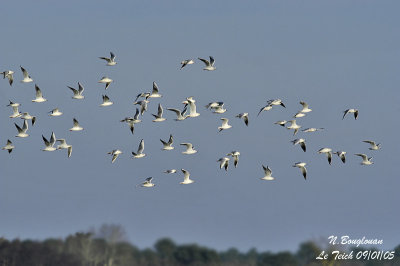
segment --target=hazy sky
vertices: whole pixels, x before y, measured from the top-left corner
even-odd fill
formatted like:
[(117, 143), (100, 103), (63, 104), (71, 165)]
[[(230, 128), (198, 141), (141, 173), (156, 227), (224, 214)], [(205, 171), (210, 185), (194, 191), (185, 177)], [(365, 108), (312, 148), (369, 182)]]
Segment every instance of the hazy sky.
[[(254, 247), (260, 250), (295, 250), (301, 241), (332, 235), (383, 239), (385, 244), (379, 248), (390, 249), (400, 243), (397, 231), (400, 218), (398, 210), (400, 179), (395, 167), (399, 160), (398, 123), (400, 110), (399, 75), (400, 46), (398, 1), (229, 1), (201, 1), (70, 1), (59, 3), (52, 1), (9, 1), (1, 4), (0, 70), (15, 70), (15, 82), (11, 88), (5, 80), (0, 80), (0, 146), (4, 146), (9, 137), (17, 147), (10, 155), (5, 151), (0, 152), (0, 236), (37, 239), (60, 237), (106, 223), (120, 224), (126, 229), (130, 241), (140, 247), (148, 247), (161, 237), (170, 237), (179, 243), (197, 243), (220, 249), (234, 246), (244, 250)], [(139, 92), (150, 91), (153, 81), (158, 82), (162, 99), (153, 99), (132, 137), (127, 125), (118, 121), (135, 113), (134, 99)], [(176, 123), (174, 113), (165, 110), (166, 122), (151, 123), (159, 101), (166, 108), (182, 108), (181, 100), (194, 95), (201, 116)], [(297, 121), (304, 127), (324, 127), (324, 131), (293, 136), (293, 132), (273, 124), (277, 120), (288, 120), (301, 108), (299, 100), (307, 101), (313, 111)], [(13, 123), (22, 124), (22, 119), (10, 119), (11, 109), (6, 106), (8, 99), (22, 103), (20, 110), (39, 116), (26, 139), (14, 138), (17, 132)], [(52, 132), (74, 146), (72, 156), (68, 159), (65, 151), (43, 152), (42, 134), (48, 138)], [(39, 104), (31, 102), (35, 94), (33, 83), (23, 84), (19, 65), (26, 68), (49, 101)], [(181, 59), (215, 56), (217, 71), (203, 71), (204, 64), (197, 60), (195, 64), (179, 70)], [(219, 169), (217, 160), (234, 149), (241, 152), (238, 168), (231, 167), (227, 172)], [(325, 156), (316, 153), (322, 147), (348, 151), (347, 163), (342, 164), (336, 154), (330, 167)], [(115, 105), (99, 108), (105, 85), (96, 82), (105, 74), (115, 80), (106, 92)], [(186, 168), (196, 182), (190, 186), (179, 185), (184, 174), (167, 175), (161, 172), (168, 168)], [(224, 101), (228, 111), (222, 115), (213, 114), (203, 107), (211, 101)], [(287, 108), (277, 107), (256, 117), (257, 113), (267, 100), (281, 98)], [(85, 86), (84, 101), (73, 100), (68, 86), (76, 87), (79, 80)], [(159, 139), (167, 139), (170, 133), (175, 137), (175, 151), (162, 151)], [(145, 142), (145, 159), (131, 159), (131, 150), (135, 152), (142, 137)], [(116, 54), (118, 65), (108, 68), (98, 56), (108, 56), (111, 50)], [(183, 155), (180, 142), (192, 142), (199, 151), (194, 155)], [(270, 166), (276, 179), (272, 182), (262, 181), (262, 164)], [(366, 153), (374, 158), (374, 166), (360, 166), (361, 159), (353, 153)], [(148, 176), (153, 176), (156, 187), (150, 189), (134, 187)], [(307, 162), (308, 180), (304, 181), (299, 169), (291, 167), (298, 161)], [(358, 108), (360, 113), (356, 122), (351, 115), (342, 120), (342, 111), (349, 108)], [(218, 134), (221, 116), (229, 118), (232, 128)], [(307, 142), (307, 153), (289, 142), (303, 136)], [(382, 143), (381, 151), (369, 151), (366, 138)], [(113, 165), (107, 152), (116, 148), (124, 152)], [(250, 112), (249, 128), (234, 116), (242, 112)], [(69, 132), (74, 116), (86, 130), (80, 132)], [(58, 106), (65, 114), (57, 118), (49, 117), (47, 112)]]

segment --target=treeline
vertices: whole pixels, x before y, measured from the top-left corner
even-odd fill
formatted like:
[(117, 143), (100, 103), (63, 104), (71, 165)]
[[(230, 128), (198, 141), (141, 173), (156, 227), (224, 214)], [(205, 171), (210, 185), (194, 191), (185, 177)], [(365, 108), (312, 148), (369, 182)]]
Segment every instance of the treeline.
[[(178, 245), (168, 238), (164, 238), (157, 241), (153, 248), (140, 249), (124, 240), (123, 231), (118, 227), (106, 226), (105, 230), (98, 232), (78, 233), (69, 236), (65, 239), (47, 239), (43, 241), (21, 240), (17, 239), (10, 241), (0, 237), (0, 266), (88, 266), (147, 265), (151, 266), (164, 265), (227, 265), (231, 266), (240, 265), (254, 266), (259, 265), (283, 266), (314, 265), (400, 265), (400, 245), (394, 249), (395, 253), (392, 260), (366, 260), (358, 259), (335, 261), (331, 255), (327, 260), (316, 260), (322, 251), (315, 243), (310, 241), (300, 244), (298, 251), (294, 253), (285, 251), (276, 253), (268, 252), (259, 252), (255, 249), (251, 249), (247, 252), (241, 252), (234, 248), (220, 252), (210, 248), (200, 246), (196, 244), (186, 244)], [(353, 251), (354, 254), (364, 249), (356, 247)], [(325, 250), (330, 254), (330, 250)]]

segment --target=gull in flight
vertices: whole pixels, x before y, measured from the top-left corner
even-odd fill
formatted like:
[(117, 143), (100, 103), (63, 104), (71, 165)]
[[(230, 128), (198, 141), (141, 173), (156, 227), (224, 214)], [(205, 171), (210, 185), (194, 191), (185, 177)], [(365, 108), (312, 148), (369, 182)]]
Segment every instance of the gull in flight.
[(229, 164), (229, 160), (231, 159), (227, 157), (222, 157), (224, 158), (221, 158), (216, 162), (220, 162), (220, 169), (225, 168), (225, 171), (227, 171)]
[(301, 112), (301, 111), (297, 112), (293, 117), (294, 118), (300, 118), (306, 116), (306, 114)]
[(53, 147), (56, 141), (56, 138), (54, 132), (52, 132), (50, 139), (50, 141), (49, 141), (42, 135), (43, 140), (45, 145), (45, 148), (41, 150), (43, 151), (55, 151), (56, 149), (57, 148)]
[(177, 118), (173, 120), (177, 121), (181, 121), (186, 119), (189, 115), (186, 115), (187, 107), (183, 107), (185, 108), (181, 111), (177, 109), (171, 108), (167, 108), (167, 110), (172, 111), (176, 113), (177, 117)]
[(115, 62), (115, 57), (114, 53), (110, 52), (110, 58), (104, 57), (98, 57), (101, 59), (107, 61), (107, 64), (105, 65), (109, 66), (113, 66), (117, 64), (116, 60)]
[(372, 146), (368, 149), (371, 150), (379, 150), (380, 148), (381, 143), (380, 145), (380, 143), (376, 144), (374, 141), (368, 140), (366, 140), (362, 142), (367, 143), (371, 145)]
[(301, 111), (299, 112), (304, 113), (310, 112), (313, 110), (311, 109), (310, 109), (308, 104), (303, 101), (300, 101), (300, 103), (303, 107)]
[(71, 157), (72, 151), (72, 145), (67, 144), (65, 139), (57, 139), (56, 141), (61, 143), (56, 147), (57, 150), (62, 149), (67, 149), (67, 154), (68, 158)]
[(129, 126), (132, 134), (134, 134), (134, 124), (139, 123), (142, 121), (139, 118), (139, 110), (140, 109), (136, 108), (136, 112), (133, 118), (131, 117), (127, 117), (120, 121), (121, 122), (126, 122)]
[(239, 114), (235, 117), (242, 119), (243, 119), (244, 122), (247, 127), (249, 122), (248, 113), (241, 113)]
[(186, 146), (186, 150), (181, 153), (185, 154), (192, 154), (197, 153), (197, 150), (194, 149), (192, 143), (180, 143), (180, 145)]
[(272, 109), (272, 105), (271, 104), (267, 104), (267, 105), (261, 108), (257, 115), (258, 116), (259, 116), (261, 112), (266, 111), (268, 111)]
[(159, 94), (159, 90), (158, 86), (154, 80), (153, 84), (153, 88), (151, 94), (147, 97), (150, 98), (158, 98), (163, 97), (161, 96), (163, 95)]
[(147, 112), (147, 104), (150, 102), (147, 100), (143, 100), (141, 101), (137, 101), (132, 104), (136, 105), (140, 105), (140, 114), (143, 115), (146, 110)]
[(20, 67), (23, 74), (23, 78), (24, 77), (22, 81), (20, 82), (25, 83), (33, 82), (33, 79), (30, 77), (28, 72), (21, 66)]
[(60, 108), (56, 108), (52, 110), (49, 112), (50, 117), (51, 116), (61, 116), (63, 113), (58, 109)]
[(23, 113), (22, 114), (21, 119), (27, 120), (31, 120), (31, 124), (32, 126), (34, 125), (36, 120), (36, 116), (33, 116), (28, 113), (29, 112), (25, 112)]
[(105, 76), (101, 78), (102, 79), (97, 82), (100, 83), (105, 83), (106, 85), (105, 84), (105, 89), (107, 89), (113, 80)]
[(79, 124), (78, 120), (75, 118), (73, 118), (73, 127), (68, 130), (71, 131), (80, 131), (84, 129), (79, 125)]
[(30, 136), (26, 133), (28, 129), (28, 124), (27, 120), (24, 120), (24, 123), (22, 129), (15, 123), (14, 123), (17, 129), (18, 133), (16, 136), (17, 137), (19, 137), (24, 138)]
[(354, 155), (362, 157), (363, 161), (360, 163), (363, 165), (370, 165), (374, 163), (371, 160), (374, 158), (372, 157), (367, 157), (367, 155), (365, 154), (356, 154)]
[(12, 152), (12, 151), (15, 147), (12, 142), (8, 139), (6, 144), (3, 148), (2, 146), (2, 150), (7, 150), (9, 154), (10, 153)]
[(112, 100), (111, 102), (108, 96), (106, 95), (102, 95), (102, 98), (103, 102), (99, 105), (102, 107), (109, 106), (113, 104)]
[(340, 158), (343, 163), (347, 162), (346, 161), (346, 156), (345, 158), (346, 152), (344, 151), (336, 151), (338, 152), (334, 152), (334, 154), (337, 154), (339, 158)]
[(354, 115), (355, 120), (357, 119), (358, 115), (358, 110), (356, 109), (348, 109), (344, 111), (344, 116), (343, 114), (342, 121), (348, 113), (353, 113)]
[(293, 166), (293, 167), (297, 167), (300, 168), (304, 178), (306, 181), (307, 173), (307, 169), (305, 167), (306, 163), (302, 162), (297, 162), (299, 163), (295, 163)]
[(324, 128), (307, 128), (301, 131), (304, 132), (313, 132), (321, 130), (324, 130)]
[(16, 103), (11, 101), (10, 99), (9, 101), (9, 105), (8, 103), (7, 107), (11, 106), (12, 107), (16, 107), (14, 106), (19, 107), (20, 105), (20, 103)]
[(289, 129), (294, 129), (294, 134), (292, 135), (296, 135), (296, 134), (301, 126), (299, 125), (297, 125), (296, 120), (290, 120), (292, 121), (287, 121), (291, 123), (291, 125), (286, 128)]
[(140, 142), (139, 147), (138, 145), (138, 149), (136, 153), (134, 152), (132, 152), (133, 158), (141, 158), (147, 156), (145, 155), (147, 154), (143, 153), (144, 149), (144, 142), (143, 138)]
[(140, 98), (145, 98), (147, 100), (149, 98), (150, 94), (149, 92), (145, 92), (143, 93), (139, 93), (136, 97), (135, 102)]
[(234, 165), (236, 169), (239, 159), (240, 152), (238, 151), (233, 151), (229, 153), (228, 152), (227, 156), (232, 156), (232, 157), (234, 160)]
[(283, 103), (281, 99), (271, 99), (273, 100), (268, 100), (267, 103), (269, 105), (280, 105), (285, 108), (287, 107), (283, 104)]
[(166, 142), (161, 139), (159, 140), (162, 142), (163, 146), (163, 150), (172, 150), (175, 148), (172, 146), (173, 142), (173, 138), (172, 134), (170, 134), (168, 142)]
[(182, 173), (184, 174), (184, 178), (183, 182), (180, 182), (180, 184), (190, 184), (194, 182), (194, 180), (190, 179), (190, 175), (189, 171), (185, 170), (186, 169), (181, 169)]
[(18, 106), (20, 105), (9, 105), (7, 106), (12, 106), (13, 110), (13, 113), (8, 117), (11, 118), (15, 118), (23, 116), (21, 115), (23, 114), (19, 112), (19, 108)]
[(151, 121), (156, 122), (161, 122), (166, 120), (167, 119), (162, 117), (163, 113), (163, 109), (160, 103), (158, 105), (158, 111), (157, 115), (153, 114), (152, 114), (155, 119)]
[(267, 166), (266, 168), (263, 164), (262, 166), (264, 171), (264, 177), (260, 178), (263, 180), (271, 181), (275, 179), (276, 178), (272, 177), (272, 172), (270, 168)]
[(194, 60), (192, 59), (189, 59), (181, 61), (181, 67), (180, 69), (184, 68), (187, 64), (188, 65), (194, 64)]
[(209, 55), (210, 61), (206, 60), (207, 59), (197, 58), (200, 60), (206, 65), (204, 69), (203, 67), (203, 70), (211, 71), (216, 70), (216, 67), (214, 67), (215, 60), (214, 59), (211, 55), (210, 57)]
[(285, 124), (288, 122), (285, 120), (280, 120), (282, 121), (278, 121), (273, 124), (275, 124), (279, 125), (283, 127), (285, 127)]
[(72, 91), (74, 95), (71, 97), (74, 99), (84, 99), (84, 96), (82, 94), (84, 90), (84, 88), (80, 83), (79, 81), (78, 83), (79, 90), (78, 88), (78, 90), (72, 87), (68, 86), (67, 86), (71, 91), (72, 89)]
[(118, 149), (116, 149), (112, 150), (113, 151), (107, 153), (107, 154), (111, 154), (112, 156), (112, 161), (110, 162), (114, 163), (116, 159), (117, 159), (120, 154), (122, 154), (122, 151)]
[(146, 178), (144, 182), (136, 186), (140, 186), (139, 185), (143, 187), (153, 187), (156, 185), (153, 183), (152, 182), (153, 177), (150, 177)]
[(177, 172), (177, 170), (175, 169), (169, 169), (163, 172), (167, 174), (172, 174)]
[(301, 138), (297, 139), (296, 139), (290, 142), (294, 143), (292, 144), (295, 145), (300, 144), (301, 147), (304, 152), (306, 152), (306, 144), (305, 139)]
[(0, 73), (1, 74), (3, 75), (3, 79), (8, 78), (8, 80), (11, 87), (13, 83), (13, 76), (14, 72), (10, 70), (5, 71)]
[(197, 102), (192, 98), (194, 97), (189, 97), (187, 98), (186, 99), (186, 100), (181, 103), (185, 104), (185, 106), (189, 105), (189, 113), (188, 117), (196, 117), (200, 115), (200, 113), (197, 113), (195, 102)]
[(204, 107), (207, 109), (214, 109), (220, 106), (223, 106), (224, 102), (212, 102), (208, 104)]
[(230, 119), (224, 118), (219, 119), (223, 121), (221, 126), (219, 127), (218, 128), (219, 132), (221, 132), (223, 130), (231, 128), (232, 126), (228, 124), (229, 120)]
[(47, 99), (43, 98), (42, 92), (41, 91), (39, 87), (35, 84), (35, 86), (36, 96), (34, 100), (32, 100), (32, 102), (36, 102), (38, 103), (47, 101)]
[(326, 154), (328, 161), (328, 162), (331, 166), (332, 156), (332, 149), (330, 148), (321, 148), (318, 152), (319, 154), (324, 153)]

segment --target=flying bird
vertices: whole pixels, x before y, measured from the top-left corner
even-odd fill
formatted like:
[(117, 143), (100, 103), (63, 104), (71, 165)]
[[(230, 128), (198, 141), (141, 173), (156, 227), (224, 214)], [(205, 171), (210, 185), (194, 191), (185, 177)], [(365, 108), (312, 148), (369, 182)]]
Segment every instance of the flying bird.
[(304, 101), (300, 101), (300, 103), (303, 107), (302, 110), (300, 110), (301, 113), (305, 113), (310, 112), (313, 110), (311, 109), (310, 109), (308, 104), (305, 102)]
[(113, 104), (112, 100), (111, 102), (108, 96), (106, 95), (102, 95), (102, 103), (99, 105), (102, 107), (109, 106)]
[(9, 105), (8, 103), (7, 107), (11, 106), (12, 107), (18, 107), (22, 104), (13, 102), (10, 100), (9, 101)]
[(324, 128), (307, 128), (303, 130), (301, 131), (303, 132), (307, 132), (305, 133), (310, 132), (314, 132), (322, 130), (324, 130)]
[(110, 58), (104, 57), (98, 57), (101, 59), (107, 61), (107, 64), (105, 65), (109, 66), (113, 66), (117, 64), (116, 60), (115, 62), (115, 57), (114, 53), (110, 52)]
[(141, 158), (147, 156), (145, 155), (147, 154), (143, 153), (144, 149), (144, 142), (143, 138), (140, 142), (139, 147), (138, 145), (138, 149), (136, 153), (134, 152), (132, 152), (133, 158)]
[(118, 149), (113, 149), (115, 150), (111, 150), (113, 151), (106, 153), (112, 155), (112, 159), (111, 163), (114, 163), (116, 159), (117, 159), (120, 154), (122, 154), (122, 151)]
[(220, 169), (224, 168), (226, 172), (228, 170), (229, 162), (230, 158), (226, 157), (222, 157), (224, 158), (220, 158), (220, 159), (216, 161), (219, 162), (220, 162)]
[(162, 142), (163, 146), (163, 150), (172, 150), (175, 148), (172, 146), (173, 142), (173, 138), (172, 134), (170, 134), (168, 142), (166, 142), (161, 139), (159, 140)]
[(194, 64), (194, 60), (192, 59), (189, 59), (181, 61), (181, 67), (180, 69), (184, 68), (187, 64), (188, 65)]
[(337, 154), (339, 158), (340, 158), (343, 163), (347, 162), (346, 161), (346, 156), (345, 158), (346, 152), (344, 151), (336, 151), (338, 152), (334, 152), (334, 154)]
[(58, 109), (60, 108), (56, 108), (54, 109), (49, 112), (48, 112), (50, 116), (61, 116), (63, 113)]
[(11, 140), (8, 139), (6, 144), (3, 148), (2, 146), (2, 150), (7, 150), (9, 154), (10, 153), (12, 152), (12, 151), (15, 147), (11, 141)]
[(280, 105), (285, 108), (286, 108), (286, 107), (282, 101), (281, 99), (270, 99), (272, 100), (268, 100), (267, 103), (269, 105)]
[(14, 71), (8, 70), (0, 73), (1, 74), (3, 75), (3, 79), (7, 78), (9, 82), (9, 85), (12, 86), (13, 82), (13, 77)]
[(35, 84), (35, 89), (36, 93), (34, 101), (33, 99), (32, 102), (36, 102), (39, 103), (47, 101), (47, 99), (43, 98), (42, 92), (41, 91), (39, 87)]
[(146, 178), (144, 182), (136, 186), (140, 186), (139, 185), (143, 187), (154, 187), (155, 185), (156, 184), (152, 183), (152, 179), (154, 178), (151, 177), (147, 177), (149, 178)]
[(156, 122), (161, 122), (166, 120), (166, 118), (162, 117), (163, 113), (163, 109), (160, 103), (158, 105), (158, 111), (156, 116), (156, 114), (152, 114), (155, 119), (151, 121)]
[(67, 149), (67, 154), (68, 158), (70, 158), (72, 153), (72, 145), (67, 144), (65, 139), (56, 139), (57, 142), (61, 142), (60, 143), (56, 148), (57, 150), (62, 149)]
[(295, 145), (300, 144), (301, 147), (304, 152), (306, 152), (306, 144), (305, 139), (301, 138), (300, 139), (296, 139), (290, 142), (294, 143), (292, 144)]
[(219, 127), (218, 128), (219, 132), (222, 132), (220, 131), (225, 130), (231, 128), (232, 126), (228, 124), (229, 120), (230, 119), (224, 118), (219, 119), (223, 121), (221, 126)]
[(24, 123), (22, 129), (15, 123), (13, 124), (16, 126), (18, 133), (16, 136), (17, 137), (24, 138), (30, 136), (26, 133), (28, 129), (28, 124), (27, 120), (24, 120)]
[(189, 171), (185, 170), (186, 169), (181, 169), (182, 173), (184, 174), (184, 178), (183, 182), (180, 182), (180, 184), (190, 184), (194, 182), (194, 180), (190, 179), (190, 175)]
[(211, 71), (216, 70), (216, 67), (214, 65), (215, 61), (213, 57), (209, 55), (210, 61), (206, 60), (207, 59), (197, 58), (200, 60), (206, 65), (204, 69), (203, 67), (203, 70)]
[(147, 100), (140, 100), (142, 101), (137, 101), (132, 104), (137, 105), (141, 106), (140, 107), (140, 115), (143, 115), (146, 110), (147, 112), (147, 104), (150, 102)]
[(270, 168), (267, 166), (266, 168), (263, 164), (262, 167), (264, 171), (264, 177), (260, 178), (263, 180), (271, 181), (275, 179), (276, 178), (272, 177), (272, 172)]
[(31, 124), (32, 126), (34, 125), (36, 120), (36, 116), (33, 116), (28, 113), (29, 112), (26, 112), (22, 113), (22, 114), (20, 118), (26, 120), (31, 120)]
[(273, 124), (275, 124), (279, 125), (283, 127), (285, 127), (285, 124), (289, 121), (283, 120), (279, 121), (278, 121)]
[(197, 113), (195, 102), (197, 102), (192, 98), (194, 97), (187, 97), (185, 101), (184, 101), (181, 103), (185, 104), (185, 108), (188, 104), (189, 106), (189, 113), (188, 117), (196, 117), (200, 115), (200, 113)]
[(332, 149), (330, 148), (321, 148), (318, 152), (319, 154), (323, 153), (326, 154), (328, 161), (328, 162), (331, 166), (332, 156)]
[(105, 76), (101, 78), (98, 82), (98, 83), (102, 83), (106, 84), (105, 87), (106, 90), (109, 86), (113, 81), (113, 80)]
[(374, 163), (371, 160), (374, 158), (372, 157), (367, 157), (367, 155), (365, 154), (356, 154), (354, 155), (362, 157), (363, 162), (362, 160), (361, 165), (370, 165)]
[(167, 174), (172, 174), (177, 172), (177, 170), (175, 169), (169, 169), (163, 172)]
[(370, 144), (372, 146), (368, 149), (371, 150), (378, 150), (380, 149), (380, 145), (382, 144), (378, 143), (377, 145), (374, 141), (369, 140), (365, 140), (362, 142)]
[(268, 111), (272, 109), (272, 105), (271, 104), (267, 104), (267, 105), (261, 108), (257, 115), (258, 116), (259, 116), (261, 112), (266, 111)]
[(295, 163), (293, 166), (293, 167), (297, 167), (300, 168), (301, 171), (305, 180), (306, 180), (307, 176), (307, 170), (305, 166), (307, 164), (303, 162), (297, 162), (299, 163)]
[(23, 80), (20, 82), (25, 83), (33, 82), (33, 79), (30, 77), (28, 72), (21, 66), (20, 66), (23, 76)]
[(158, 86), (154, 80), (153, 84), (153, 88), (151, 93), (148, 97), (147, 95), (147, 98), (158, 98), (163, 96), (159, 93), (159, 90)]
[(292, 121), (287, 121), (291, 123), (291, 125), (286, 128), (289, 129), (294, 129), (294, 134), (292, 135), (296, 135), (300, 127), (301, 129), (301, 126), (296, 123), (296, 120), (290, 120)]
[(78, 120), (75, 118), (73, 118), (73, 127), (68, 130), (71, 131), (79, 131), (83, 130), (83, 127), (80, 126)]
[(10, 118), (14, 118), (21, 117), (22, 115), (21, 111), (20, 113), (19, 110), (19, 105), (14, 105), (13, 107), (12, 105), (13, 111), (13, 113), (8, 117)]
[(84, 88), (80, 83), (79, 81), (78, 83), (78, 90), (72, 87), (68, 86), (67, 87), (72, 91), (74, 95), (71, 97), (74, 99), (84, 99), (84, 96), (82, 94), (84, 90)]
[(186, 119), (189, 115), (186, 115), (187, 108), (185, 106), (184, 109), (181, 111), (177, 109), (171, 108), (167, 108), (167, 110), (172, 111), (176, 113), (177, 117), (177, 118), (173, 120), (177, 121), (181, 121)]
[(354, 115), (355, 120), (357, 119), (358, 115), (358, 110), (356, 109), (348, 109), (344, 111), (344, 116), (343, 114), (342, 121), (348, 113), (353, 113)]
[(186, 146), (186, 150), (181, 153), (185, 154), (192, 154), (197, 153), (197, 150), (194, 149), (192, 143), (180, 143), (180, 145)]
[(249, 122), (248, 113), (241, 113), (239, 114), (235, 117), (242, 119), (243, 119), (244, 122), (247, 127)]
[(239, 159), (240, 152), (238, 151), (233, 151), (229, 153), (228, 152), (227, 156), (232, 156), (232, 157), (234, 160), (234, 165), (236, 169)]
[(50, 139), (50, 141), (48, 141), (42, 134), (42, 138), (44, 142), (45, 146), (45, 148), (41, 150), (44, 151), (55, 151), (56, 149), (57, 148), (53, 147), (56, 141), (56, 138), (54, 132), (52, 132)]

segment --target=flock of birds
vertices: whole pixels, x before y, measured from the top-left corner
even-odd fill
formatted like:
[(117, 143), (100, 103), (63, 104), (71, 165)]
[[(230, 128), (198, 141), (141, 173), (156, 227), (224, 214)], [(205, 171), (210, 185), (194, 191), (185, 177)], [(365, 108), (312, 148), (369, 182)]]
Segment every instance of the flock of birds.
[[(138, 94), (134, 102), (138, 107), (133, 117), (126, 117), (120, 121), (126, 123), (129, 127), (131, 134), (134, 134), (135, 125), (141, 122), (141, 118), (147, 110), (148, 104), (152, 98), (158, 98), (162, 97), (157, 84), (153, 81), (153, 88), (151, 92), (142, 92)], [(10, 100), (8, 106), (12, 108), (11, 119), (20, 118), (24, 120), (22, 127), (14, 123), (18, 133), (15, 137), (22, 138), (28, 137), (28, 119), (33, 127), (36, 121), (36, 117), (26, 112), (19, 112), (20, 103), (14, 102)], [(197, 111), (195, 97), (188, 97), (181, 103), (184, 105), (182, 110), (173, 108), (166, 109), (176, 114), (175, 121), (182, 121), (189, 118), (194, 118), (200, 115)], [(50, 152), (62, 149), (66, 149), (68, 158), (72, 155), (72, 145), (68, 144), (65, 139), (57, 139), (53, 131), (49, 139), (42, 135), (44, 146), (42, 150)], [(312, 110), (306, 102), (300, 101), (302, 108), (295, 114), (291, 120), (285, 120), (274, 122), (278, 125), (293, 131), (293, 136), (297, 134), (302, 127), (296, 123), (296, 119), (303, 117)], [(235, 167), (238, 166), (240, 151), (233, 151), (218, 160), (220, 169), (228, 170), (230, 160), (232, 159)], [(328, 164), (331, 164), (332, 158), (332, 153), (338, 155), (342, 162), (346, 163), (346, 151), (340, 151), (333, 152), (331, 148), (323, 147), (317, 153), (327, 155)], [(216, 114), (222, 114), (227, 111), (224, 106), (224, 102), (216, 101), (206, 105), (205, 108)], [(287, 108), (281, 99), (271, 99), (259, 111), (257, 117), (263, 112), (271, 110), (275, 106), (281, 106)], [(72, 98), (76, 100), (84, 100), (84, 88), (79, 81), (77, 89), (67, 86), (73, 93)], [(209, 60), (197, 58), (205, 64), (203, 70), (212, 71), (216, 70), (214, 57), (210, 56)], [(154, 118), (153, 122), (162, 122), (167, 120), (163, 116), (164, 110), (160, 102), (158, 106), (157, 114), (151, 114)], [(142, 138), (136, 152), (132, 152), (133, 158), (142, 158), (146, 156), (144, 152), (144, 141)], [(41, 103), (48, 101), (43, 96), (41, 89), (35, 84), (36, 97), (31, 101), (35, 103)], [(168, 141), (160, 140), (163, 146), (162, 150), (169, 151), (174, 149), (173, 145), (174, 141), (172, 134), (170, 134)], [(187, 148), (182, 153), (188, 155), (198, 153), (191, 142), (179, 143)], [(272, 175), (272, 171), (269, 166), (262, 165), (264, 172), (264, 176), (260, 179), (270, 181), (275, 179)], [(106, 62), (106, 66), (114, 66), (117, 64), (114, 53), (110, 52), (110, 57), (98, 57)], [(8, 70), (1, 73), (3, 80), (7, 78), (10, 86), (12, 86), (14, 79), (14, 71)], [(362, 165), (373, 165), (372, 158), (363, 153), (358, 153), (354, 155), (362, 157)], [(297, 162), (292, 166), (300, 169), (304, 178), (307, 178), (306, 162)], [(180, 184), (190, 184), (194, 182), (190, 177), (190, 172), (184, 169), (180, 169), (184, 175), (183, 180)], [(222, 124), (218, 128), (219, 132), (232, 128), (228, 118), (221, 118)], [(32, 83), (33, 80), (26, 69), (20, 66), (23, 76), (22, 83)], [(301, 149), (306, 153), (306, 140), (302, 138), (292, 140), (293, 145), (300, 145)], [(111, 156), (111, 163), (115, 162), (119, 155), (123, 153), (120, 149), (115, 149), (107, 153)], [(249, 123), (249, 113), (241, 113), (235, 116), (243, 121), (247, 127)], [(153, 178), (149, 177), (137, 186), (148, 187), (154, 187)], [(82, 131), (83, 129), (76, 118), (73, 118), (73, 127), (68, 130), (72, 131)], [(98, 82), (105, 84), (105, 90), (109, 87), (113, 80), (104, 75)], [(353, 114), (356, 121), (358, 114), (358, 109), (351, 108), (344, 111), (342, 119), (348, 114)], [(99, 106), (104, 107), (114, 104), (107, 95), (102, 95), (103, 101)], [(373, 141), (369, 140), (362, 141), (371, 145), (369, 149), (373, 151), (379, 150), (381, 146)], [(6, 144), (2, 149), (11, 153), (15, 147), (12, 141), (8, 139)], [(55, 117), (63, 115), (59, 108), (55, 108), (49, 112), (50, 116)], [(196, 62), (192, 58), (181, 62), (181, 69)], [(308, 128), (301, 130), (304, 133), (322, 130), (325, 128)], [(168, 169), (163, 173), (170, 174), (177, 173), (177, 169)], [(58, 142), (57, 146), (54, 145)]]

